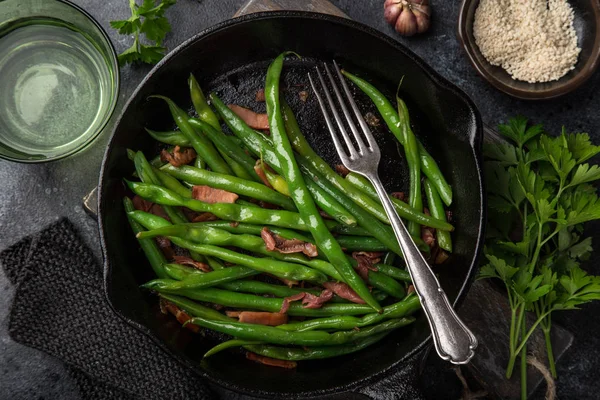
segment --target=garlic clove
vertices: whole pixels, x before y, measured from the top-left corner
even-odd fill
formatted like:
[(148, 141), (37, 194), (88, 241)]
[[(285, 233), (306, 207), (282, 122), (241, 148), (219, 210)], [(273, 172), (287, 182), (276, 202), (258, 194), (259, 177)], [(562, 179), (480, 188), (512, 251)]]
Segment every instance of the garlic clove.
[(384, 18), (388, 23), (393, 25), (396, 21), (402, 10), (403, 6), (395, 0), (386, 0), (384, 7)]
[(415, 9), (412, 10), (412, 11), (415, 17), (416, 22), (417, 26), (417, 31), (418, 33), (422, 33), (428, 30), (430, 23), (430, 19), (428, 15), (422, 12)]

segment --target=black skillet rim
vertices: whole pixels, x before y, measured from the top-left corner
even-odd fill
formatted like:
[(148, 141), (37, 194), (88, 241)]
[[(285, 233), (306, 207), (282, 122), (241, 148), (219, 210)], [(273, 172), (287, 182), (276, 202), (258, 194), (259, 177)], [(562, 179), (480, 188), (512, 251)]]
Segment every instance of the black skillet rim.
[[(240, 393), (270, 397), (280, 396), (282, 392), (249, 391), (224, 380), (218, 379), (192, 365), (188, 361), (177, 356), (170, 351), (165, 344), (146, 327), (125, 317), (113, 306), (109, 293), (110, 279), (112, 266), (107, 258), (107, 249), (102, 215), (104, 210), (102, 203), (104, 189), (103, 184), (106, 163), (112, 151), (117, 128), (134, 98), (155, 72), (164, 66), (177, 54), (191, 43), (213, 34), (227, 29), (232, 26), (245, 23), (249, 21), (283, 18), (316, 19), (346, 26), (363, 32), (385, 42), (411, 59), (430, 77), (435, 84), (449, 91), (460, 98), (468, 105), (476, 120), (475, 136), (471, 138), (470, 143), (477, 169), (481, 202), (479, 225), (475, 253), (466, 278), (459, 290), (453, 306), (457, 307), (462, 303), (468, 288), (473, 282), (477, 266), (483, 247), (486, 212), (486, 202), (482, 172), (482, 157), (483, 127), (480, 115), (473, 101), (460, 89), (434, 70), (414, 53), (403, 45), (385, 34), (360, 22), (327, 14), (299, 11), (273, 11), (250, 14), (228, 20), (203, 30), (186, 40), (174, 49), (153, 68), (140, 83), (131, 95), (113, 128), (101, 166), (98, 188), (98, 206), (99, 214), (98, 223), (104, 267), (104, 290), (106, 298), (112, 310), (127, 323), (149, 336), (167, 354), (192, 369), (201, 376), (222, 387)], [(295, 398), (351, 391), (370, 384), (392, 374), (399, 366), (430, 343), (431, 334), (411, 351), (384, 370), (347, 385), (334, 387), (329, 389), (285, 394)]]

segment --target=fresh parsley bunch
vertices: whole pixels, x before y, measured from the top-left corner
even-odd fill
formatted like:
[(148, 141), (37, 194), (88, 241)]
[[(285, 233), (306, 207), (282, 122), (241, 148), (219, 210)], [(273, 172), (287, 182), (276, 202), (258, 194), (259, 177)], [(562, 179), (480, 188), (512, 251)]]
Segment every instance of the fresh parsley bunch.
[[(528, 126), (526, 118), (518, 117), (510, 120), (508, 124), (499, 126), (499, 131), (506, 141), (485, 145), (485, 168), (489, 210), (488, 217), (488, 232), (485, 254), (489, 263), (481, 268), (480, 278), (498, 278), (505, 283), (511, 310), (511, 321), (509, 338), (510, 356), (506, 377), (511, 377), (517, 356), (526, 357), (526, 342), (539, 325), (545, 336), (550, 370), (555, 378), (556, 372), (550, 339), (551, 319), (553, 311), (577, 309), (579, 305), (595, 300), (600, 300), (600, 277), (588, 275), (580, 266), (580, 262), (587, 259), (592, 251), (591, 237), (583, 238), (584, 222), (600, 219), (600, 203), (595, 187), (590, 184), (600, 178), (600, 168), (596, 165), (590, 166), (586, 161), (600, 152), (600, 146), (593, 145), (586, 133), (568, 134), (563, 130), (557, 138), (544, 135), (542, 125)], [(534, 312), (538, 319), (528, 328), (525, 317), (527, 311)], [(526, 391), (526, 382), (522, 379), (522, 396)], [(523, 361), (520, 368), (525, 369), (526, 365)]]
[[(109, 24), (121, 34), (126, 35), (134, 34), (134, 41), (133, 45), (118, 56), (120, 66), (138, 61), (150, 64), (155, 64), (163, 58), (167, 49), (162, 47), (162, 43), (167, 33), (171, 31), (171, 26), (168, 20), (164, 15), (165, 11), (171, 6), (175, 4), (177, 0), (143, 0), (142, 5), (137, 5), (135, 0), (129, 0), (130, 9), (132, 14), (130, 18), (126, 20), (111, 21)], [(141, 42), (140, 37), (143, 33), (148, 40), (154, 42), (154, 45), (146, 45)]]

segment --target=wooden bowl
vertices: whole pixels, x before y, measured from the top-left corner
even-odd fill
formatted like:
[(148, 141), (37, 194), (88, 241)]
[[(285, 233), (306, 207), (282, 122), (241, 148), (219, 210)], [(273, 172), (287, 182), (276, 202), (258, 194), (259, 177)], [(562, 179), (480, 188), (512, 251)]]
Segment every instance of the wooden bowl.
[(474, 14), (481, 0), (463, 0), (458, 21), (458, 37), (471, 63), (481, 76), (498, 89), (514, 97), (529, 100), (536, 100), (556, 98), (572, 91), (583, 84), (594, 72), (598, 66), (600, 55), (600, 0), (568, 0), (574, 11), (574, 26), (578, 39), (578, 44), (581, 49), (576, 67), (558, 80), (544, 83), (531, 83), (515, 80), (501, 67), (491, 65), (481, 53), (475, 41), (473, 30)]

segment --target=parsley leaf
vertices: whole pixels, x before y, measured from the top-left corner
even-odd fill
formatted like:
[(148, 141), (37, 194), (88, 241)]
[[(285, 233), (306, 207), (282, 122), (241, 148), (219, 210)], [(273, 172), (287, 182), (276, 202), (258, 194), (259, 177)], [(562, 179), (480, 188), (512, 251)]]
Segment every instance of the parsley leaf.
[[(134, 35), (134, 44), (119, 56), (119, 64), (122, 66), (129, 63), (140, 62), (151, 64), (155, 64), (164, 57), (166, 50), (161, 44), (167, 33), (171, 31), (171, 26), (168, 20), (164, 15), (165, 11), (171, 6), (175, 4), (177, 0), (143, 0), (140, 6), (134, 0), (130, 0), (131, 17), (126, 20), (110, 21), (111, 27), (118, 30), (119, 34)], [(143, 34), (152, 44), (144, 44), (139, 37)]]

